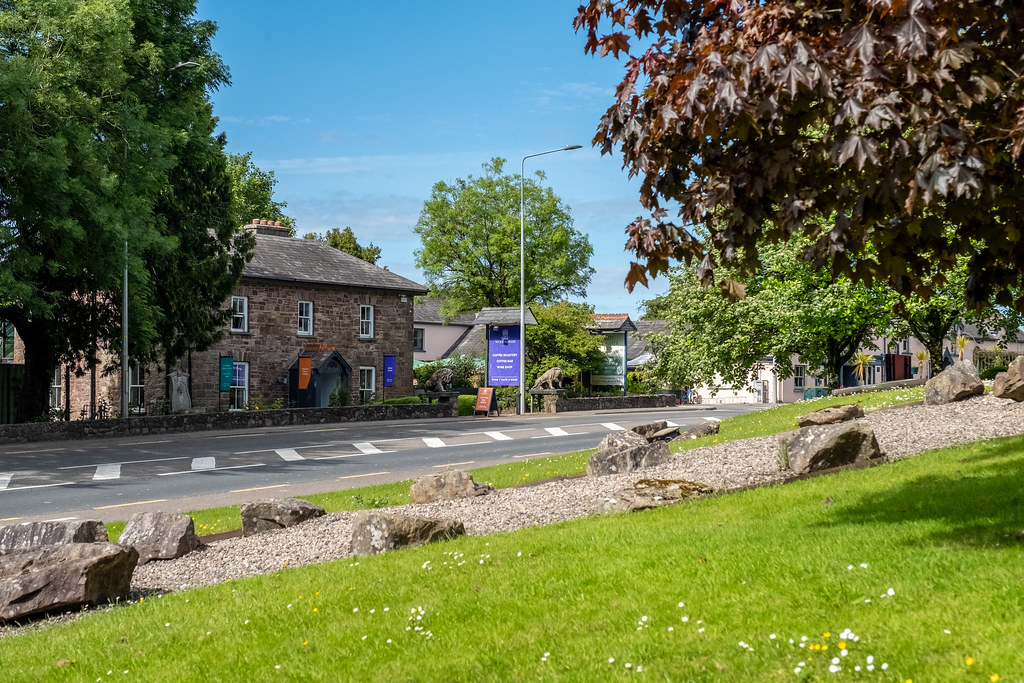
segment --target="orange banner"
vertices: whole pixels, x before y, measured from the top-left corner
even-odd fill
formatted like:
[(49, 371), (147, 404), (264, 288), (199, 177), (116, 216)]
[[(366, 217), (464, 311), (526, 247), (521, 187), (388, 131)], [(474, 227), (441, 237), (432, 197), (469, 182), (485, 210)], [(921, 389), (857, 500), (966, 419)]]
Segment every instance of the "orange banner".
[(307, 390), (311, 376), (311, 357), (299, 357), (299, 382), (298, 386), (300, 390)]

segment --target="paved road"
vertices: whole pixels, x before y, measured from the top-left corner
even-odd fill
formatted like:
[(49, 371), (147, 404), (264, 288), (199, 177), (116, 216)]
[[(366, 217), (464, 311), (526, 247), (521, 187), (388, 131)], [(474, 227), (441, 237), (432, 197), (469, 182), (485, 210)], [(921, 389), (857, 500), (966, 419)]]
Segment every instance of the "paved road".
[(158, 509), (185, 510), (237, 503), (259, 497), (285, 497), (401, 480), (451, 467), (472, 468), (595, 447), (606, 433), (661, 419), (685, 428), (709, 419), (722, 419), (760, 408), (757, 404), (639, 411), (614, 411), (441, 420), (359, 423), (163, 435), (0, 446), (0, 522), (72, 518), (125, 519), (137, 511)]

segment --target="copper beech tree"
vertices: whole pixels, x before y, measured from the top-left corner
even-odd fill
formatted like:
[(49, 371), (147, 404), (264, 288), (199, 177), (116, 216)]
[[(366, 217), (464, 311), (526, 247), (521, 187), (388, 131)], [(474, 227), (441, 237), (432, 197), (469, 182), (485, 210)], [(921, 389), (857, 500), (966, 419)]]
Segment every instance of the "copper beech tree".
[[(952, 270), (959, 255), (969, 256), (967, 294), (969, 304), (989, 302), (1024, 309), (1024, 298), (1018, 295), (1024, 269), (1024, 168), (1024, 11), (1018, 1), (907, 0), (592, 0), (579, 7), (575, 27), (586, 35), (586, 52), (623, 59), (626, 73), (593, 141), (605, 154), (620, 150), (627, 170), (641, 179), (640, 199), (650, 218), (638, 217), (628, 228), (627, 249), (637, 254), (626, 279), (630, 288), (666, 271), (672, 261), (695, 262), (702, 282), (713, 283), (715, 266), (725, 262), (751, 271), (758, 258), (757, 245), (802, 233), (814, 239), (803, 257), (863, 281), (888, 282), (902, 293), (929, 294), (936, 281), (918, 274)], [(870, 243), (878, 256), (861, 258)], [(701, 232), (711, 237), (709, 250), (702, 245)]]

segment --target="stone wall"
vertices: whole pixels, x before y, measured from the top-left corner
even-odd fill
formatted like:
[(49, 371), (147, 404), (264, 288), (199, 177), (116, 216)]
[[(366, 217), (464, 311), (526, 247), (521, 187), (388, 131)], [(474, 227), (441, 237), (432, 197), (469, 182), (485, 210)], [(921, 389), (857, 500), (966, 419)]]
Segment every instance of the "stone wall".
[(656, 408), (672, 407), (676, 405), (676, 398), (671, 395), (657, 395), (612, 396), (604, 397), (568, 398), (562, 397), (557, 401), (555, 412), (562, 412), (600, 410), (633, 409)]
[(0, 443), (11, 443), (70, 440), (137, 435), (204, 431), (226, 429), (239, 429), (365, 421), (381, 421), (401, 419), (429, 419), (457, 417), (457, 401), (445, 403), (394, 405), (350, 406), (339, 408), (311, 408), (149, 416), (118, 419), (0, 425)]

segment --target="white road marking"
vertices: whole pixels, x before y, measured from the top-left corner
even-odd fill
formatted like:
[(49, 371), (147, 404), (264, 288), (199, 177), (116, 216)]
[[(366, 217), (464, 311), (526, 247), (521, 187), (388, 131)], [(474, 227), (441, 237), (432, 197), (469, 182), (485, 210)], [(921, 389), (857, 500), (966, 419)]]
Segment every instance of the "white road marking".
[(216, 468), (215, 457), (196, 457), (192, 459), (191, 466), (191, 471), (199, 471), (215, 469)]
[[(99, 465), (101, 467), (105, 465), (115, 465), (134, 464), (156, 462), (160, 462), (174, 460), (186, 459), (189, 456), (178, 456), (176, 457), (172, 457), (151, 459), (130, 461), (123, 461), (115, 463), (107, 463)], [(87, 465), (65, 466), (57, 468), (61, 470), (68, 469), (84, 468), (93, 467), (97, 467), (96, 463)]]
[(359, 450), (363, 454), (379, 454), (383, 452), (372, 444), (368, 442), (361, 442), (359, 443), (353, 443), (352, 446)]
[(488, 431), (483, 433), (496, 441), (512, 440), (512, 437), (498, 431)]
[(10, 488), (0, 489), (6, 491), (12, 491), (32, 489), (53, 487), (73, 484), (73, 482), (62, 482), (58, 483), (25, 486)]
[(94, 481), (119, 479), (121, 475), (121, 464), (102, 464), (97, 466), (93, 478)]
[(421, 437), (426, 446), (433, 448), (439, 448), (447, 446), (442, 439), (435, 437)]
[(603, 427), (604, 427), (612, 431), (624, 431), (624, 428), (615, 423), (607, 422), (609, 423), (601, 423)]
[(389, 474), (389, 472), (385, 471), (381, 472), (368, 473), (364, 474), (350, 475), (338, 477), (339, 480), (347, 479), (351, 479), (365, 477), (381, 475)]
[(183, 474), (202, 472), (220, 471), (222, 470), (247, 468), (263, 466), (267, 463), (256, 463), (254, 464), (250, 464), (231, 466), (207, 468), (195, 470), (185, 470), (173, 472), (158, 473), (157, 476), (169, 476)]
[(293, 461), (304, 460), (304, 457), (298, 453), (295, 449), (279, 449), (275, 451), (283, 460), (288, 461)]
[(570, 436), (567, 432), (560, 428), (556, 427), (549, 427), (544, 429), (552, 436)]
[(0, 490), (7, 489), (12, 478), (14, 473), (0, 473)]
[(707, 421), (717, 422), (721, 422), (721, 419), (714, 417), (705, 417), (704, 419)]
[(445, 468), (464, 465), (473, 464), (476, 462), (474, 461), (466, 461), (464, 462), (452, 463), (441, 465), (437, 465), (431, 466), (434, 468)]

